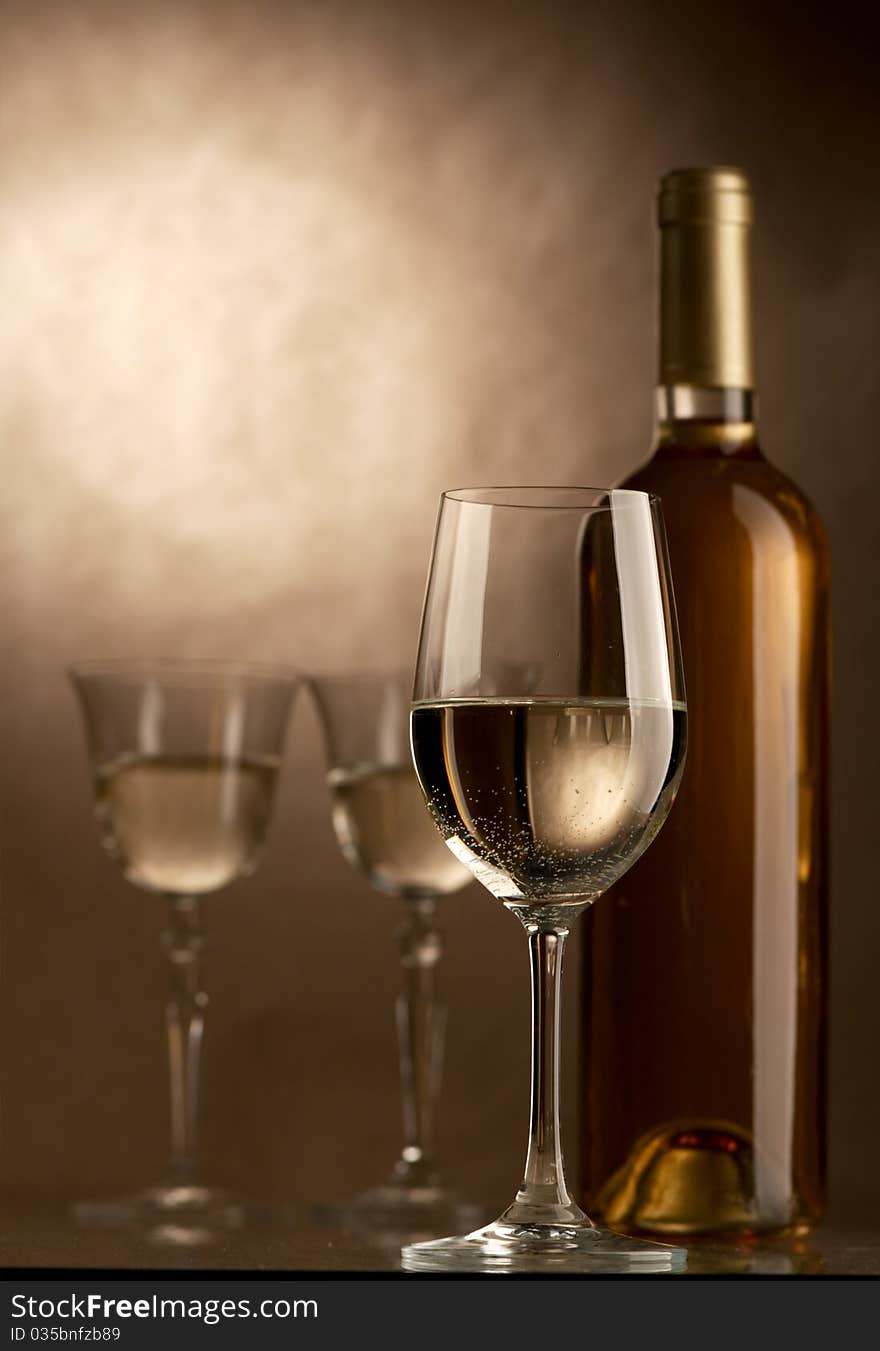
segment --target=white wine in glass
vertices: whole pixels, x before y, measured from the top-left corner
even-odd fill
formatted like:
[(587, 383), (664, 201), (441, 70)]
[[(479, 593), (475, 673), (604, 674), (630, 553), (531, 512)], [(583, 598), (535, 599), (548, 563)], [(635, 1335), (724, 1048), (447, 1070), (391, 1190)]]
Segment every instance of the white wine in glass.
[(120, 863), (127, 879), (136, 885), (165, 894), (197, 895), (218, 890), (254, 869), (268, 827), (279, 759), (269, 756), (239, 760), (210, 756), (141, 756), (125, 754), (95, 767), (96, 811), (103, 842), (108, 853)]
[(413, 753), (438, 826), (453, 853), (469, 866), (487, 889), (505, 901), (526, 893), (532, 903), (563, 903), (571, 896), (606, 889), (647, 848), (665, 820), (685, 753), (685, 706), (614, 700), (596, 701), (526, 699), (519, 701), (489, 699), (417, 705), (412, 714)]
[(425, 809), (424, 797), (412, 763), (388, 765), (369, 764), (333, 769), (328, 773), (334, 830), (344, 856), (353, 867), (363, 873), (373, 888), (394, 895), (406, 893), (439, 896), (459, 889), (470, 880), (447, 849), (438, 849), (437, 831)]

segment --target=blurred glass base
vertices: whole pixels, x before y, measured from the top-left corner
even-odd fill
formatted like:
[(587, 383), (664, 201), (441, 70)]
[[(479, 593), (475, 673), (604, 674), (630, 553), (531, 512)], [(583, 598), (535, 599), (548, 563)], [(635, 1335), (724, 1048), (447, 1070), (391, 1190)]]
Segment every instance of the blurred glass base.
[(479, 1222), (485, 1216), (484, 1208), (467, 1201), (456, 1190), (439, 1184), (420, 1186), (404, 1183), (393, 1177), (386, 1182), (368, 1190), (350, 1202), (314, 1206), (311, 1213), (315, 1222), (365, 1234), (407, 1238), (435, 1237)]
[(72, 1208), (75, 1222), (80, 1226), (131, 1229), (154, 1241), (182, 1247), (193, 1247), (214, 1241), (217, 1236), (241, 1229), (252, 1219), (251, 1207), (222, 1189), (192, 1184), (169, 1184), (146, 1189), (126, 1196), (78, 1202)]

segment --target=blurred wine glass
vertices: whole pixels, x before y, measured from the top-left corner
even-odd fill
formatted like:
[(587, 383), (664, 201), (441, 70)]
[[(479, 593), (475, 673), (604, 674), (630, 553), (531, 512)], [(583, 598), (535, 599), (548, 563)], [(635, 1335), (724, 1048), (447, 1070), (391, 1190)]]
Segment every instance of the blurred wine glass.
[(163, 942), (171, 981), (166, 1011), (170, 1081), (170, 1156), (166, 1176), (155, 1186), (109, 1201), (81, 1202), (74, 1211), (82, 1222), (137, 1224), (169, 1240), (185, 1243), (244, 1221), (243, 1203), (201, 1180), (198, 1163), (198, 1123), (202, 1051), (208, 1000), (203, 981), (203, 938), (200, 920), (200, 899), (253, 872), (259, 861), (269, 825), (288, 716), (299, 678), (288, 669), (226, 662), (110, 661), (75, 664), (70, 673), (84, 720), (93, 779), (96, 815), (102, 844), (132, 884), (164, 901), (169, 919)]
[(410, 674), (393, 673), (309, 677), (323, 729), (333, 825), (343, 856), (375, 890), (401, 900), (401, 924), (398, 932), (403, 983), (396, 1005), (403, 1115), (403, 1149), (388, 1179), (331, 1214), (336, 1218), (384, 1232), (435, 1232), (448, 1223), (466, 1222), (478, 1213), (444, 1182), (436, 1157), (436, 1108), (440, 1089), (446, 1012), (436, 994), (435, 971), (442, 953), (442, 936), (436, 922), (437, 899), (461, 889), (471, 881), (470, 873), (447, 851), (432, 822), (413, 766), (409, 742)]

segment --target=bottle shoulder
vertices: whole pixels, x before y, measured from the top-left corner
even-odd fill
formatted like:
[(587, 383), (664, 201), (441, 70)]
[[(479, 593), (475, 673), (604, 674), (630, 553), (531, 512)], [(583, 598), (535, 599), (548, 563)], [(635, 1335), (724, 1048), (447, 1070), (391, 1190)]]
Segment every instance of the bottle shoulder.
[(824, 557), (827, 552), (825, 531), (818, 512), (801, 488), (759, 452), (743, 456), (672, 454), (660, 451), (627, 478), (621, 486), (653, 492), (660, 497), (668, 527), (675, 531), (688, 527), (704, 532), (713, 523), (720, 524), (728, 518), (751, 534), (760, 533), (775, 524), (783, 523), (798, 540)]

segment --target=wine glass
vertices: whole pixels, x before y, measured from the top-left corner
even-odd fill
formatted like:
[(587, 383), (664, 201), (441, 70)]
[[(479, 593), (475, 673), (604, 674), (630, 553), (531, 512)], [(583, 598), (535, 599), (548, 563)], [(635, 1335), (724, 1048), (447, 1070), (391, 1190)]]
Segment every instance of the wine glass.
[[(452, 853), (520, 920), (528, 933), (532, 983), (532, 1063), (530, 1132), (524, 1179), (512, 1203), (494, 1223), (469, 1234), (407, 1246), (402, 1255), (405, 1270), (587, 1271), (674, 1270), (685, 1265), (685, 1250), (600, 1231), (570, 1196), (563, 1171), (558, 1100), (560, 982), (563, 946), (573, 920), (628, 869), (656, 836), (672, 805), (686, 753), (686, 708), (672, 590), (659, 500), (640, 492), (581, 488), (498, 488), (448, 492), (441, 501), (424, 610), (412, 708), (412, 742), (415, 764), (428, 806)], [(530, 670), (528, 689), (516, 673)]]
[(436, 923), (436, 901), (472, 882), (471, 874), (446, 850), (427, 811), (413, 765), (409, 741), (411, 673), (310, 676), (307, 682), (314, 695), (324, 735), (333, 825), (343, 857), (378, 891), (402, 901), (401, 925), (398, 931), (403, 984), (396, 1005), (404, 1132), (403, 1150), (389, 1178), (349, 1204), (332, 1211), (336, 1218), (381, 1232), (442, 1232), (445, 1226), (475, 1222), (480, 1214), (444, 1182), (437, 1163), (435, 1121), (444, 1047), (445, 1011), (435, 991), (435, 970), (442, 953), (442, 934)]
[(299, 677), (286, 669), (224, 662), (109, 661), (77, 663), (70, 672), (85, 723), (101, 842), (131, 883), (165, 900), (169, 911), (164, 946), (169, 965), (170, 989), (166, 1010), (170, 1080), (170, 1159), (166, 1178), (156, 1186), (116, 1200), (81, 1203), (75, 1213), (84, 1222), (138, 1224), (172, 1241), (191, 1242), (215, 1229), (238, 1226), (244, 1220), (244, 1206), (219, 1189), (201, 1182), (198, 1169), (197, 1138), (201, 1058), (208, 999), (202, 976), (204, 942), (200, 922), (200, 899), (253, 872), (259, 860), (269, 824), (288, 715)]

